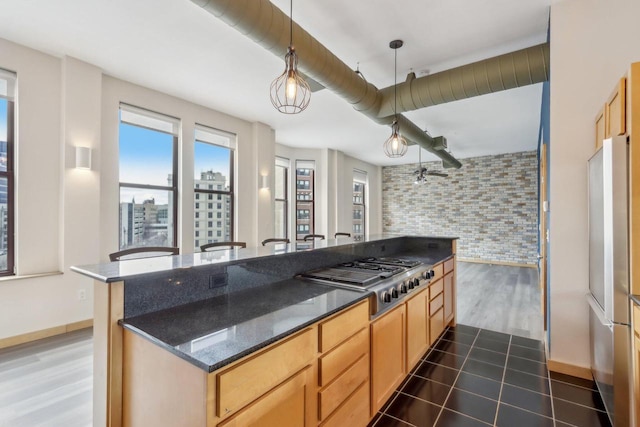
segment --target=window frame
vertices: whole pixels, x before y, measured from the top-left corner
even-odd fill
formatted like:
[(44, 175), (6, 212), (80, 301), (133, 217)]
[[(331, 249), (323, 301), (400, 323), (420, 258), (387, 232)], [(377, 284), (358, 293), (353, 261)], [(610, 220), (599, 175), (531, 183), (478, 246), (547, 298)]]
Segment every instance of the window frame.
[[(289, 237), (289, 199), (288, 195), (289, 191), (289, 165), (285, 166), (284, 164), (278, 164), (278, 159), (277, 157), (275, 168), (282, 168), (284, 171), (283, 183), (284, 187), (283, 192), (283, 198), (274, 197), (274, 202), (277, 207), (278, 202), (282, 203), (283, 205), (284, 225), (283, 223), (284, 236), (281, 236), (285, 239)], [(282, 163), (284, 163), (285, 159), (282, 159)], [(290, 160), (286, 160), (287, 164)], [(274, 193), (278, 193), (275, 190)]]
[(6, 270), (0, 270), (0, 277), (9, 276), (13, 276), (16, 274), (15, 267), (15, 196), (15, 169), (14, 149), (15, 139), (15, 101), (6, 97), (7, 105), (7, 162), (5, 171), (0, 171), (0, 178), (7, 178), (7, 246), (7, 266)]
[[(367, 183), (363, 180), (354, 178), (352, 185), (352, 232), (354, 236), (360, 235), (364, 238), (367, 233), (366, 208), (366, 195)], [(355, 188), (357, 184), (362, 186), (361, 197), (361, 202), (356, 202), (355, 197), (356, 192)], [(357, 209), (361, 211), (361, 218), (357, 219), (355, 217), (353, 214)], [(357, 233), (354, 226), (359, 225), (361, 226), (361, 231)], [(358, 225), (355, 221), (358, 220), (359, 222)]]
[[(295, 204), (296, 236), (296, 241), (303, 241), (303, 234), (315, 234), (315, 171), (315, 161), (300, 160), (296, 160), (295, 168), (296, 178), (296, 185), (295, 189), (296, 193)], [(304, 219), (298, 218), (298, 210), (310, 210), (310, 218)], [(298, 199), (298, 190), (311, 193), (311, 197), (307, 199)], [(299, 232), (300, 221), (305, 221), (309, 228), (309, 230), (305, 233)], [(308, 182), (310, 186), (303, 188), (299, 188), (300, 182)], [(299, 179), (299, 177), (309, 178), (307, 179)]]
[[(206, 203), (213, 205), (213, 202), (208, 202), (210, 196), (215, 195), (222, 196), (226, 195), (229, 196), (230, 211), (228, 216), (230, 221), (229, 226), (229, 241), (234, 241), (235, 237), (235, 160), (236, 150), (235, 146), (229, 147), (200, 139), (195, 136), (193, 140), (195, 153), (195, 145), (199, 143), (211, 145), (229, 150), (229, 190), (220, 190), (213, 188), (199, 188), (194, 182), (194, 197), (199, 194), (209, 195), (205, 197)], [(215, 129), (200, 125), (196, 125), (205, 132), (217, 133), (219, 132)], [(207, 207), (207, 216), (206, 220), (208, 221), (213, 219), (211, 208)], [(227, 132), (219, 131), (229, 138), (236, 136)], [(217, 212), (217, 218), (221, 220), (221, 214), (220, 210), (225, 207), (220, 207)], [(207, 187), (214, 187), (210, 183)], [(199, 247), (195, 247), (194, 250), (199, 250)], [(208, 236), (206, 241), (209, 242)], [(223, 204), (222, 201), (218, 204)], [(194, 221), (196, 219), (194, 214)]]
[[(163, 186), (151, 184), (139, 184), (119, 181), (119, 200), (118, 209), (121, 209), (121, 203), (120, 196), (122, 188), (130, 188), (146, 190), (155, 190), (173, 192), (173, 204), (172, 208), (173, 216), (173, 231), (172, 235), (173, 247), (179, 247), (178, 240), (178, 195), (178, 156), (179, 136), (173, 133), (154, 128), (122, 121), (121, 112), (124, 109), (129, 112), (131, 108), (138, 110), (136, 114), (144, 115), (146, 111), (150, 115), (165, 117), (168, 123), (172, 119), (179, 122), (177, 118), (164, 114), (155, 112), (139, 107), (132, 106), (128, 104), (121, 103), (119, 107), (119, 112), (118, 129), (122, 123), (133, 126), (172, 136), (172, 186)], [(120, 238), (121, 234), (119, 229), (118, 236), (118, 247), (122, 249)], [(118, 147), (120, 147), (120, 135), (118, 135)], [(131, 246), (135, 248), (140, 246)]]

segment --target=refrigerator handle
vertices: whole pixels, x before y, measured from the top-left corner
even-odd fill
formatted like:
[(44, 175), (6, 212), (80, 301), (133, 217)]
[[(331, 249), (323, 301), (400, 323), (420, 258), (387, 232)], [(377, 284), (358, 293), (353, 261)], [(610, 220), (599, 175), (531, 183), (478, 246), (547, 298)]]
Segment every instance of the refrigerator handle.
[(597, 317), (601, 324), (609, 328), (613, 328), (613, 322), (605, 317), (603, 310), (590, 292), (586, 296), (588, 302), (592, 310)]

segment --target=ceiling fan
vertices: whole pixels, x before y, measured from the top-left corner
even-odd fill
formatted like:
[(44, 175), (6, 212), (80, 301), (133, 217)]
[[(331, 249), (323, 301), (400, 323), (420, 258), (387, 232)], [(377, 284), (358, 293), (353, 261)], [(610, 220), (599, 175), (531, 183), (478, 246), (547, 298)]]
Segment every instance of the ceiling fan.
[(420, 185), (426, 183), (427, 179), (427, 176), (448, 177), (448, 174), (441, 172), (430, 170), (426, 167), (422, 167), (421, 160), (421, 153), (422, 149), (423, 148), (419, 147), (419, 168), (412, 173), (416, 175), (416, 179), (413, 184)]

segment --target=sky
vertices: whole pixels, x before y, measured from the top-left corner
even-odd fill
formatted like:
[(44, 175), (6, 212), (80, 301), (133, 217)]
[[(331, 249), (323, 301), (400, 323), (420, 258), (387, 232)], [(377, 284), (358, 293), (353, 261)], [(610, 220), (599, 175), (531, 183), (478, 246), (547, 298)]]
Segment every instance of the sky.
[[(167, 176), (172, 173), (172, 150), (173, 136), (168, 134), (127, 124), (121, 123), (119, 128), (120, 138), (119, 146), (120, 182), (168, 186)], [(212, 170), (229, 177), (229, 149), (199, 142), (195, 146), (194, 179), (199, 179), (202, 171)], [(144, 199), (154, 197), (157, 204), (167, 204), (169, 192), (131, 189), (121, 189), (121, 201), (128, 202), (135, 196), (136, 202), (140, 203)]]

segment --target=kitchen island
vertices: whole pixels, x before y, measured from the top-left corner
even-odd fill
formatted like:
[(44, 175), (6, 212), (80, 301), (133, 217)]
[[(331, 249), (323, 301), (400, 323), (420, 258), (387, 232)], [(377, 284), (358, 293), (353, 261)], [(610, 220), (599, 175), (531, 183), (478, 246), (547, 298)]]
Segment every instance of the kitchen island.
[[(447, 323), (454, 323), (454, 271), (455, 239), (383, 235), (357, 243), (346, 239), (314, 242), (314, 249), (297, 250), (296, 244), (134, 260), (73, 268), (78, 272), (95, 279), (94, 362), (94, 425), (246, 425), (258, 419), (278, 424), (283, 402), (294, 406), (287, 409), (306, 425), (328, 424), (355, 417), (356, 425), (378, 409), (369, 405), (371, 363), (388, 356), (369, 349), (377, 326), (389, 323), (386, 335), (402, 336), (400, 365), (404, 374), (412, 361), (407, 359), (407, 348), (425, 350), (424, 344)], [(440, 268), (440, 275), (429, 288), (411, 294), (409, 300), (373, 322), (369, 304), (376, 298), (365, 290), (350, 290), (302, 280), (294, 277), (302, 272), (368, 257), (410, 257)], [(416, 333), (414, 324), (425, 323), (416, 329), (428, 335), (418, 340), (422, 344), (406, 347)], [(383, 392), (397, 384), (396, 376), (383, 380)], [(430, 306), (439, 314), (429, 328)], [(424, 318), (416, 323), (416, 309)]]

